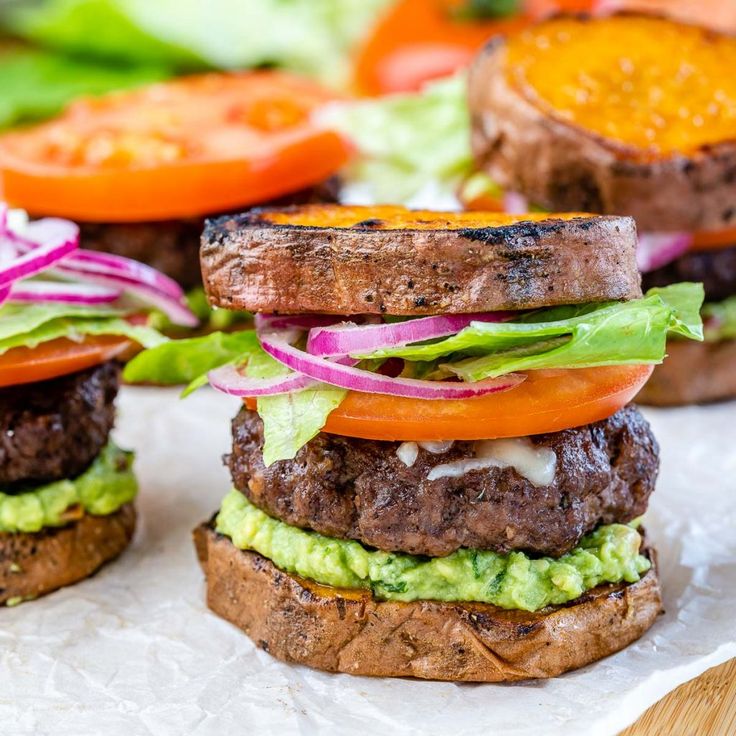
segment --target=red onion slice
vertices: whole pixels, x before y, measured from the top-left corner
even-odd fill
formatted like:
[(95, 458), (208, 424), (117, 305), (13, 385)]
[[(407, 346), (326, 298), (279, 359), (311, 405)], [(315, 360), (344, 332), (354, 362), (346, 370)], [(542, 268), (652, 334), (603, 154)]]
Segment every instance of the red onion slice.
[(310, 354), (291, 346), (286, 338), (277, 333), (260, 335), (261, 347), (275, 359), (295, 371), (320, 382), (358, 392), (384, 394), (412, 398), (435, 400), (440, 399), (463, 399), (476, 397), (513, 388), (526, 378), (522, 375), (512, 374), (498, 378), (469, 383), (433, 381), (390, 377), (334, 362)]
[(490, 322), (499, 322), (509, 319), (511, 315), (506, 312), (424, 317), (391, 324), (361, 325), (346, 323), (324, 327), (315, 327), (310, 330), (307, 343), (307, 350), (310, 354), (323, 357), (350, 355), (366, 355), (384, 348), (391, 348), (421, 341), (453, 335), (465, 328), (473, 321)]
[[(78, 247), (79, 229), (71, 222), (60, 220), (56, 223), (64, 223), (49, 229), (43, 233), (44, 238), (39, 240), (37, 246), (0, 267), (0, 287), (9, 285), (18, 280), (29, 277), (46, 270), (66, 257)], [(10, 232), (6, 229), (5, 234)]]
[(23, 281), (13, 285), (10, 291), (10, 301), (17, 302), (48, 302), (91, 305), (112, 303), (121, 296), (121, 291), (88, 284), (76, 284), (60, 282), (38, 281)]
[(521, 215), (529, 213), (529, 206), (528, 201), (524, 195), (516, 192), (506, 191), (503, 196), (503, 209), (506, 214)]
[(657, 269), (671, 262), (687, 251), (692, 244), (693, 239), (692, 234), (680, 232), (639, 233), (636, 257), (639, 270), (644, 273)]
[(208, 380), (211, 386), (221, 392), (232, 396), (243, 397), (254, 397), (274, 395), (295, 392), (314, 386), (317, 383), (305, 375), (295, 374), (268, 379), (250, 378), (242, 375), (234, 365), (226, 365), (208, 372)]

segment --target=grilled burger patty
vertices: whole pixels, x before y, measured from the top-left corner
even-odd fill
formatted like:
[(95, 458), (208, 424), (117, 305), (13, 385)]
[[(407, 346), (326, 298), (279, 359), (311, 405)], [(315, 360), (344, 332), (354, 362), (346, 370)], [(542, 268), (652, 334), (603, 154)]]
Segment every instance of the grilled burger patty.
[(45, 381), (0, 389), (0, 484), (3, 492), (22, 491), (27, 485), (73, 477), (86, 469), (106, 443), (114, 420), (114, 401), (119, 385), (119, 366), (112, 361), (80, 372)]
[(642, 276), (642, 285), (645, 290), (657, 286), (664, 286), (682, 281), (704, 282), (706, 301), (718, 302), (736, 294), (736, 244), (734, 247), (709, 250), (688, 252), (666, 265)]
[[(188, 219), (134, 223), (80, 223), (81, 244), (84, 248), (117, 254), (143, 262), (157, 269), (176, 281), (186, 290), (201, 286), (202, 281), (199, 258), (200, 237), (204, 227), (205, 217), (197, 217)], [(335, 202), (339, 191), (339, 181), (334, 177), (320, 184), (284, 197), (271, 203), (277, 205)]]
[(445, 477), (430, 482), (426, 477), (433, 467), (473, 456), (473, 442), (456, 442), (443, 454), (433, 454), (421, 448), (414, 464), (408, 467), (396, 454), (400, 443), (375, 441), (320, 434), (301, 449), (294, 460), (277, 462), (267, 469), (262, 463), (263, 424), (256, 413), (243, 408), (233, 421), (233, 450), (226, 458), (236, 487), (265, 512), (293, 525), (314, 530), (328, 536), (354, 539), (379, 549), (442, 557), (461, 547), (489, 549), (504, 553), (514, 550), (557, 557), (572, 549), (584, 535), (603, 523), (626, 522), (644, 513), (658, 472), (658, 447), (647, 423), (636, 408), (630, 405), (606, 420), (588, 426), (532, 437), (533, 444), (551, 449), (556, 454), (556, 469), (553, 483), (539, 488), (511, 468), (475, 470), (457, 478)]

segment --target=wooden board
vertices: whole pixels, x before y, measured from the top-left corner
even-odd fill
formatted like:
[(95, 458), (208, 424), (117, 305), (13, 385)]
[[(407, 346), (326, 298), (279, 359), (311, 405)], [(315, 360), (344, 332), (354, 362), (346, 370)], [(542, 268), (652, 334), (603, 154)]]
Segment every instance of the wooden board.
[(736, 658), (722, 665), (714, 668), (694, 680), (684, 684), (648, 710), (634, 725), (622, 732), (621, 736), (726, 736), (734, 736), (736, 732)]

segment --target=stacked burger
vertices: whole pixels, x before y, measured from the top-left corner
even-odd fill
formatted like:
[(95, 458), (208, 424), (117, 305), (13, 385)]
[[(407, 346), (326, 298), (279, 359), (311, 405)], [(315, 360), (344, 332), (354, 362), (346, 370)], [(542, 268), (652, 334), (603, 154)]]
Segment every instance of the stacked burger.
[(603, 657), (637, 639), (653, 622), (662, 608), (654, 556), (635, 520), (644, 513), (658, 473), (658, 449), (647, 423), (629, 402), (663, 358), (667, 333), (699, 338), (701, 289), (693, 285), (674, 286), (642, 296), (635, 259), (636, 235), (632, 219), (622, 217), (452, 214), (387, 207), (307, 206), (259, 211), (209, 222), (203, 236), (202, 261), (206, 292), (216, 306), (257, 311), (256, 332), (238, 334), (227, 350), (217, 336), (171, 343), (139, 355), (129, 367), (138, 379), (162, 381), (171, 365), (201, 364), (207, 345), (219, 347), (208, 376), (211, 385), (246, 402), (233, 421), (233, 448), (227, 459), (234, 485), (214, 519), (195, 530), (195, 542), (206, 577), (208, 605), (276, 657), (330, 671), (462, 681), (500, 681), (553, 676)]
[(667, 19), (629, 14), (605, 18), (559, 17), (504, 40), (495, 38), (477, 58), (470, 77), (470, 103), (473, 126), (473, 148), (478, 165), (503, 187), (526, 198), (530, 205), (555, 211), (583, 209), (592, 212), (634, 216), (641, 235), (639, 262), (645, 287), (660, 286), (683, 280), (703, 282), (705, 289), (705, 342), (698, 344), (674, 339), (668, 347), (670, 358), (656, 370), (638, 400), (663, 406), (719, 400), (736, 397), (736, 148), (736, 85), (730, 72), (736, 60), (736, 39)]
[(136, 516), (133, 504), (138, 488), (132, 468), (133, 454), (119, 449), (110, 438), (120, 371), (118, 361), (138, 345), (153, 348), (165, 339), (147, 324), (145, 314), (153, 306), (164, 309), (175, 322), (190, 321), (192, 316), (183, 304), (183, 292), (172, 282), (144, 265), (111, 256), (102, 256), (78, 248), (79, 228), (64, 220), (42, 220), (29, 224), (20, 218), (11, 226), (5, 206), (0, 204), (0, 488), (0, 604), (14, 605), (83, 579), (120, 554), (132, 539)]

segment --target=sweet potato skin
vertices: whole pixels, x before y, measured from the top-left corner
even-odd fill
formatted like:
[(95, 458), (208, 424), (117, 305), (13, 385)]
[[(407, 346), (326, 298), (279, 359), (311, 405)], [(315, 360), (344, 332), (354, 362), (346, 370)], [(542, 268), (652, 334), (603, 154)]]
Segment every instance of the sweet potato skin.
[(638, 403), (656, 406), (675, 406), (706, 403), (736, 398), (736, 340), (727, 340), (715, 342), (674, 341), (668, 343), (667, 348), (668, 356), (664, 362), (656, 367), (652, 376), (635, 398)]
[(547, 114), (533, 102), (531, 95), (509, 83), (506, 46), (502, 38), (493, 39), (477, 56), (469, 74), (469, 102), (471, 113), (473, 155), (479, 168), (486, 172), (504, 188), (524, 194), (532, 202), (552, 211), (582, 210), (604, 214), (625, 214), (634, 217), (640, 231), (687, 231), (724, 229), (736, 225), (736, 142), (728, 141), (685, 155), (677, 154), (659, 158), (639, 157), (627, 146)]
[(207, 603), (214, 612), (243, 629), (258, 646), (279, 659), (333, 672), (372, 676), (396, 676), (451, 681), (502, 682), (551, 677), (582, 666), (620, 650), (641, 636), (655, 621), (662, 607), (655, 567), (634, 585), (602, 585), (572, 604), (535, 613), (510, 611), (483, 604), (455, 604), (427, 601), (408, 603), (374, 600), (369, 592), (332, 589), (286, 574), (258, 554), (239, 550), (225, 537), (216, 534), (208, 523), (194, 530), (195, 544), (207, 581)]
[(9, 601), (35, 598), (79, 581), (93, 574), (103, 565), (119, 556), (131, 540), (135, 529), (136, 513), (132, 503), (128, 503), (112, 514), (104, 516), (86, 515), (66, 526), (34, 533), (0, 533), (0, 605), (6, 605)]
[[(486, 225), (479, 220), (448, 226), (446, 213), (428, 213), (436, 218), (437, 228), (423, 219), (420, 226), (385, 227), (386, 212), (412, 214), (401, 208), (344, 208), (325, 206), (256, 211), (208, 222), (202, 239), (201, 260), (205, 286), (210, 302), (218, 307), (269, 313), (298, 313), (423, 315), (523, 309), (595, 301), (637, 298), (642, 293), (635, 261), (636, 236), (633, 221), (628, 218), (577, 217), (533, 219)], [(296, 224), (312, 217), (315, 211), (324, 215), (325, 228)], [(352, 219), (342, 222), (342, 210), (349, 210)]]

